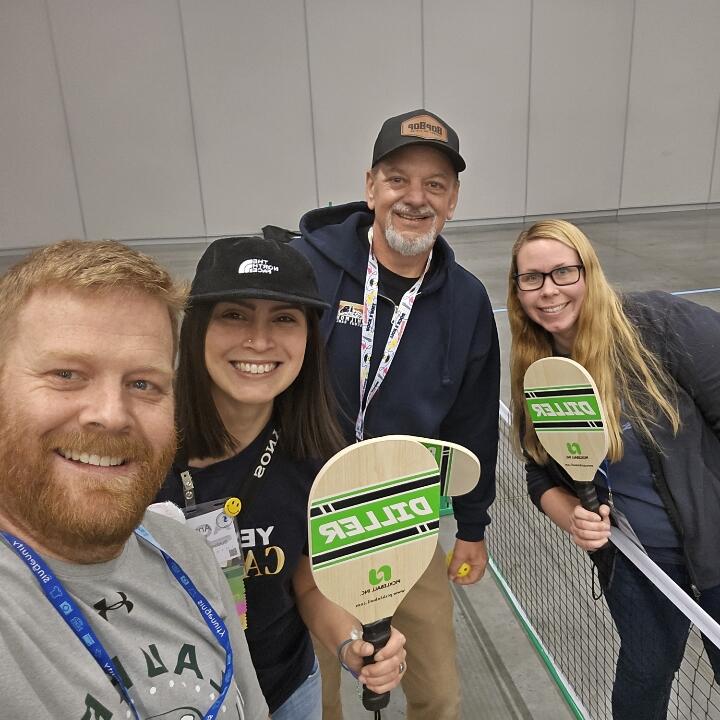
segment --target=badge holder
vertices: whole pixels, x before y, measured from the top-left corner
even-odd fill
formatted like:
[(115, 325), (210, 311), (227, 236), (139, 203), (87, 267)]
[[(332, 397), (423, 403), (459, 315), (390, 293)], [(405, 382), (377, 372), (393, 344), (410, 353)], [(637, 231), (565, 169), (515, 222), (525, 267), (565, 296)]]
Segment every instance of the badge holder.
[(213, 551), (216, 559), (224, 573), (232, 592), (237, 614), (240, 618), (243, 629), (247, 630), (247, 601), (244, 583), (244, 561), (239, 530), (236, 518), (242, 506), (238, 498), (231, 497), (193, 505), (183, 509), (187, 524), (202, 536)]

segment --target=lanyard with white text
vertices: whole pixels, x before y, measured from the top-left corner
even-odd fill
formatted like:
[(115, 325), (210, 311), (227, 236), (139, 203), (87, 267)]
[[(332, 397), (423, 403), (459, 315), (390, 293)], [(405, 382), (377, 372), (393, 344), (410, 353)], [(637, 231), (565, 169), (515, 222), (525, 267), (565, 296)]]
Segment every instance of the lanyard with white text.
[(365, 415), (368, 405), (380, 386), (388, 372), (400, 342), (417, 296), (432, 259), (431, 251), (422, 274), (409, 290), (405, 292), (400, 302), (394, 309), (389, 333), (384, 352), (369, 390), (365, 396), (373, 349), (379, 278), (378, 264), (372, 249), (373, 230), (371, 226), (368, 231), (369, 254), (364, 293), (363, 318), (360, 358), (360, 402), (355, 431), (357, 442), (363, 441)]
[[(259, 486), (258, 480), (262, 478), (267, 471), (274, 456), (275, 450), (279, 441), (279, 431), (272, 425), (265, 439), (264, 446), (259, 455), (256, 466), (249, 471), (245, 479), (240, 483), (236, 494), (240, 497), (243, 509), (247, 509)], [(183, 471), (178, 470), (183, 488), (185, 507), (193, 507), (196, 503), (194, 481), (188, 467)]]
[[(49, 602), (107, 675), (114, 681), (136, 720), (140, 720), (136, 706), (121, 676), (104, 647), (80, 609), (40, 555), (25, 543), (9, 533), (0, 530), (0, 536), (31, 571)], [(226, 626), (207, 600), (197, 589), (182, 569), (158, 544), (146, 529), (140, 526), (135, 530), (136, 535), (156, 549), (162, 556), (171, 572), (196, 605), (205, 622), (226, 654), (224, 675), (218, 698), (204, 716), (202, 720), (215, 720), (223, 704), (233, 678), (233, 654)]]

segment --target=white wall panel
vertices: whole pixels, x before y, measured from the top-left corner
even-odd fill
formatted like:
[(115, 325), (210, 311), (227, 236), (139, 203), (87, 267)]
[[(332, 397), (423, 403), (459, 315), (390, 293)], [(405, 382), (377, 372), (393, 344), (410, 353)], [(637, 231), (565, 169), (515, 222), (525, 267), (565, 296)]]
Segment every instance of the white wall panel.
[(364, 173), (371, 163), (373, 143), (384, 119), (422, 106), (421, 12), (419, 0), (395, 0), (391, 3), (378, 0), (355, 2), (348, 0), (307, 0), (308, 28), (313, 108), (320, 206), (364, 198)]
[(424, 55), (426, 107), (440, 115), (459, 133), (461, 152), (468, 166), (461, 176), (461, 193), (455, 219), (466, 219), (516, 216), (524, 214), (528, 96), (529, 48), (531, 0), (507, 0), (501, 3), (490, 0), (457, 0), (451, 3), (424, 3)]
[[(715, 203), (720, 202), (720, 126), (716, 131), (714, 154), (714, 165), (712, 177), (712, 181), (709, 201)], [(718, 112), (720, 115), (720, 92), (718, 92), (719, 98), (718, 97), (719, 103)], [(718, 119), (719, 126), (720, 124), (720, 116)]]
[(709, 191), (720, 87), (720, 4), (715, 0), (636, 0), (636, 17), (633, 49), (628, 124), (621, 207), (706, 203)]
[(44, 0), (23, 0), (1, 3), (0, 12), (0, 248), (23, 247), (44, 244), (67, 237), (83, 237), (83, 230), (58, 82)]
[(463, 220), (614, 209), (720, 202), (720, 151), (717, 127), (720, 99), (720, 2), (714, 0), (462, 0), (441, 4), (420, 0), (280, 0), (0, 0), (0, 249), (40, 244), (68, 236), (154, 238), (214, 235), (254, 231), (267, 222), (295, 227), (302, 212), (311, 207), (360, 199), (376, 133), (385, 117), (426, 105), (457, 129), (467, 163), (456, 219)]
[(532, 43), (532, 68), (528, 165), (527, 215), (616, 208), (619, 200), (632, 27), (633, 3), (626, 0), (534, 0)]
[(48, 0), (88, 237), (172, 237), (204, 234), (199, 187), (178, 6), (174, 0)]
[(297, 228), (300, 215), (317, 204), (304, 8), (303, 0), (288, 0), (280, 3), (194, 0), (182, 0), (181, 4), (200, 169), (208, 233), (212, 235), (255, 232), (266, 223)]

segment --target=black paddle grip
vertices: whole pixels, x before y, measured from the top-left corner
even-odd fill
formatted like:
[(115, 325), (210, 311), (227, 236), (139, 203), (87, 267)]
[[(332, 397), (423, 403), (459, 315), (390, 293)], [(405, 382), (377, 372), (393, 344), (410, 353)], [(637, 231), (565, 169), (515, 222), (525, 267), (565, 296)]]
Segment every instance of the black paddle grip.
[[(388, 617), (363, 626), (363, 640), (372, 644), (374, 649), (372, 654), (363, 658), (363, 666), (374, 663), (374, 657), (375, 653), (385, 646), (390, 638), (391, 630), (390, 624), (392, 619)], [(379, 695), (364, 687), (362, 699), (363, 705), (367, 710), (377, 712), (384, 708), (388, 705), (390, 697), (390, 691)]]
[(575, 481), (575, 489), (583, 507), (583, 508), (599, 514), (599, 507), (600, 505), (594, 484), (591, 482), (579, 482)]

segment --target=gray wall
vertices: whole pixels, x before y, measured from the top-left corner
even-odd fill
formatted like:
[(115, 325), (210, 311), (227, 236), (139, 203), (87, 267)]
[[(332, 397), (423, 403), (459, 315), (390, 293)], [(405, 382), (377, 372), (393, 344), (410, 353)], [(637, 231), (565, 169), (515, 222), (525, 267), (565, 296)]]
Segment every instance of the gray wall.
[(720, 155), (717, 151), (720, 93), (720, 4), (715, 0), (391, 0), (0, 0), (0, 249), (38, 245), (64, 237), (178, 238), (251, 232), (267, 223), (294, 226), (305, 209), (359, 199), (374, 137), (384, 117), (423, 105), (445, 117), (458, 131), (467, 165), (456, 220), (495, 220), (542, 215), (698, 207), (720, 203)]

